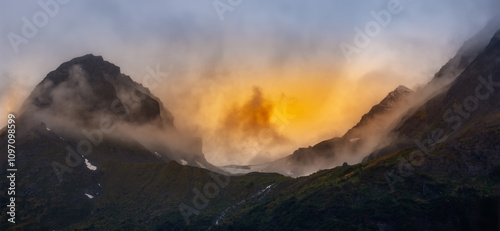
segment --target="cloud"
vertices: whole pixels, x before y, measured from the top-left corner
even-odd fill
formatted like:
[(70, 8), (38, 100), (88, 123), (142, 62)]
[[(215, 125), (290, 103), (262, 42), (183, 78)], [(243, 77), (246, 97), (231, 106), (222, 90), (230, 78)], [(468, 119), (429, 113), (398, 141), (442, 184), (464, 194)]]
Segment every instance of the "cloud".
[(272, 112), (274, 106), (270, 100), (264, 98), (262, 90), (257, 87), (253, 87), (253, 94), (249, 100), (242, 105), (234, 105), (228, 112), (222, 124), (222, 130), (231, 133), (238, 131), (243, 134), (256, 137), (262, 129), (271, 129), (272, 127), (270, 120)]
[[(405, 5), (405, 11), (394, 17), (391, 24), (382, 31), (352, 64), (347, 64), (338, 46), (341, 41), (351, 42), (355, 35), (354, 28), (363, 26), (372, 19), (370, 12), (385, 9), (388, 0), (358, 2), (319, 0), (308, 1), (290, 0), (267, 1), (263, 0), (246, 1), (227, 14), (224, 21), (220, 21), (211, 1), (148, 1), (148, 3), (132, 1), (71, 1), (65, 5), (25, 44), (21, 44), (19, 54), (14, 53), (6, 34), (11, 32), (22, 34), (23, 17), (32, 20), (34, 14), (43, 10), (36, 1), (0, 1), (1, 34), (0, 49), (4, 52), (0, 58), (0, 72), (19, 77), (22, 81), (11, 82), (5, 75), (0, 76), (3, 86), (0, 91), (2, 105), (18, 106), (44, 76), (63, 62), (88, 53), (99, 55), (121, 67), (121, 71), (139, 82), (147, 73), (146, 67), (160, 65), (163, 71), (168, 68), (170, 75), (153, 91), (173, 114), (177, 124), (202, 137), (207, 147), (214, 146), (208, 142), (215, 132), (233, 129), (238, 135), (228, 134), (239, 141), (241, 131), (253, 132), (273, 125), (239, 115), (228, 118), (228, 111), (241, 114), (248, 102), (243, 93), (253, 86), (260, 86), (262, 103), (259, 108), (263, 114), (268, 107), (276, 108), (276, 95), (282, 92), (298, 99), (302, 109), (310, 118), (299, 117), (290, 126), (301, 122), (303, 131), (308, 123), (315, 133), (301, 138), (308, 141), (328, 138), (327, 134), (342, 134), (352, 121), (356, 121), (369, 102), (374, 102), (399, 83), (410, 87), (427, 82), (465, 40), (483, 26), (499, 6), (498, 1), (413, 1)], [(369, 74), (381, 70), (391, 75), (383, 78), (384, 85), (375, 90), (366, 81)], [(227, 159), (221, 155), (219, 159), (216, 150), (226, 153), (232, 152), (233, 148), (225, 150), (207, 148), (214, 161)], [(357, 91), (370, 91), (369, 99), (361, 99), (365, 94), (356, 94), (351, 85), (360, 86)], [(240, 121), (236, 126), (219, 126), (221, 121)], [(234, 99), (236, 106), (227, 105), (222, 98)], [(292, 152), (297, 146), (290, 145), (283, 155)], [(314, 98), (300, 93), (308, 91), (318, 95)], [(338, 83), (350, 82), (350, 86), (329, 86)], [(289, 139), (300, 138), (296, 129)], [(353, 119), (340, 119), (342, 113)], [(346, 101), (339, 106), (335, 99)], [(258, 142), (258, 150), (266, 150)], [(248, 141), (252, 147), (256, 142)], [(327, 107), (340, 107), (334, 110)]]
[(218, 146), (222, 148), (215, 149), (222, 155), (226, 156), (227, 162), (236, 162), (243, 163), (254, 160), (255, 158), (260, 159), (265, 158), (266, 154), (270, 155), (269, 151), (288, 142), (287, 137), (279, 132), (280, 124), (275, 120), (277, 103), (273, 101), (270, 97), (267, 97), (259, 87), (253, 87), (251, 96), (245, 102), (228, 102), (231, 106), (225, 111), (210, 141), (213, 142), (210, 146)]

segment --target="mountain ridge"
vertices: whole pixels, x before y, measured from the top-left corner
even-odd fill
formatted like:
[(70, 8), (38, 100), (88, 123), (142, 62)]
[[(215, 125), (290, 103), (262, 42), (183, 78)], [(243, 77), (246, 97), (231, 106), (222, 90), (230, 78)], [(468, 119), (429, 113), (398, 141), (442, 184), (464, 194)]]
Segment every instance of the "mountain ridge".
[[(384, 133), (392, 124), (392, 119), (380, 119), (388, 114), (390, 118), (397, 118), (397, 112), (404, 102), (408, 101), (413, 91), (401, 85), (387, 94), (380, 102), (372, 107), (369, 112), (363, 115), (358, 123), (350, 129), (341, 137), (336, 137), (322, 141), (312, 146), (305, 148), (299, 148), (289, 155), (272, 162), (260, 165), (238, 166), (227, 166), (223, 167), (226, 171), (238, 174), (256, 171), (261, 172), (278, 172), (285, 175), (294, 177), (308, 175), (319, 170), (341, 165), (342, 163), (337, 160), (341, 155), (348, 156), (352, 153), (360, 152), (372, 149), (377, 142), (369, 139), (370, 135), (374, 135), (380, 133)], [(364, 134), (369, 130), (369, 134)]]
[[(117, 120), (125, 120), (129, 123), (145, 124), (158, 120), (156, 123), (160, 126), (173, 127), (173, 116), (148, 89), (135, 82), (128, 76), (121, 74), (119, 67), (106, 61), (100, 56), (96, 56), (90, 54), (75, 58), (62, 64), (53, 71), (49, 72), (45, 78), (37, 85), (28, 98), (23, 104), (21, 110), (21, 114), (31, 114), (35, 112), (47, 111), (51, 114), (60, 114), (70, 109), (60, 108), (56, 104), (61, 104), (66, 107), (71, 106), (76, 112), (71, 115), (71, 120), (79, 119), (84, 120), (88, 117), (93, 117), (87, 112), (94, 113), (97, 111), (102, 112), (106, 116), (110, 116)], [(161, 114), (165, 117), (161, 119)]]

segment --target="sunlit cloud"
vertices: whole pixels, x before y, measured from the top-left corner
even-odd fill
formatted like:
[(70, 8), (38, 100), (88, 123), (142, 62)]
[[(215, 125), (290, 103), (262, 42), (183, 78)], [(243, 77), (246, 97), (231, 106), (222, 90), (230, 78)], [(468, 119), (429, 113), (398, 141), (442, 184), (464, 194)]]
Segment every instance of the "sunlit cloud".
[[(18, 109), (24, 100), (45, 75), (63, 62), (91, 52), (121, 67), (121, 71), (140, 83), (147, 72), (145, 67), (158, 65), (169, 72), (168, 77), (152, 91), (174, 115), (176, 126), (182, 130), (203, 138), (206, 158), (218, 165), (236, 163), (240, 164), (262, 162), (289, 154), (298, 147), (310, 145), (325, 139), (343, 134), (359, 120), (361, 115), (399, 84), (414, 88), (428, 81), (466, 39), (479, 30), (499, 7), (497, 1), (404, 1), (404, 10), (394, 18), (349, 64), (339, 48), (340, 42), (351, 42), (356, 34), (354, 28), (363, 26), (373, 18), (371, 12), (385, 9), (388, 1), (353, 2), (317, 0), (308, 2), (298, 1), (245, 1), (221, 21), (210, 1), (152, 1), (147, 4), (140, 2), (94, 1), (70, 1), (59, 8), (28, 42), (19, 45), (19, 53), (15, 52), (7, 36), (10, 32), (22, 35), (23, 17), (32, 21), (34, 14), (44, 9), (36, 2), (1, 1), (0, 6), (0, 27), (2, 34), (0, 63), (2, 116), (9, 111)], [(258, 134), (263, 129), (270, 129), (272, 142), (277, 142), (273, 151), (268, 143), (259, 141)], [(284, 123), (275, 113), (288, 115)], [(242, 148), (237, 145), (243, 140), (249, 144)], [(282, 105), (287, 105), (285, 113)]]

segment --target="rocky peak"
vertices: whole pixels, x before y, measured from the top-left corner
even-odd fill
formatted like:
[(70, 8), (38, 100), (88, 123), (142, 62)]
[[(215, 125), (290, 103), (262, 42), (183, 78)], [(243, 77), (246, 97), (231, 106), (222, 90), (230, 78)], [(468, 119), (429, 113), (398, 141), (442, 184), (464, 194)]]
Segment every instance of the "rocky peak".
[(120, 67), (106, 61), (100, 56), (89, 54), (71, 60), (62, 64), (55, 70), (49, 73), (37, 86), (23, 105), (23, 114), (42, 113), (46, 116), (63, 117), (88, 125), (95, 116), (111, 116), (116, 119), (135, 124), (155, 123), (159, 126), (173, 126), (173, 116), (162, 105), (158, 98), (152, 95), (150, 91), (120, 72)]
[(489, 43), (491, 38), (494, 34), (500, 27), (500, 14), (491, 19), (484, 27), (471, 38), (464, 43), (457, 52), (455, 56), (450, 59), (435, 75), (431, 83), (438, 81), (442, 81), (449, 82), (454, 80), (473, 60), (477, 58), (480, 53), (484, 50)]
[(362, 116), (361, 120), (354, 127), (348, 131), (344, 137), (348, 137), (350, 133), (352, 133), (354, 129), (360, 128), (368, 124), (370, 120), (374, 118), (379, 115), (389, 112), (395, 109), (400, 102), (413, 92), (412, 90), (404, 86), (400, 85), (396, 89), (392, 91), (378, 104), (372, 107), (370, 111)]

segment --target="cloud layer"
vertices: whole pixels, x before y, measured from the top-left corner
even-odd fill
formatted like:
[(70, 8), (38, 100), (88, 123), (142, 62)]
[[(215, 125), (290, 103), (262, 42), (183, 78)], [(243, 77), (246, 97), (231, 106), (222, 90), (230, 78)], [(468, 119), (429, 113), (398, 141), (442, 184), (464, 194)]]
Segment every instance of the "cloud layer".
[[(254, 1), (245, 0), (225, 13), (222, 22), (213, 5), (213, 1), (151, 1), (147, 2), (99, 1), (68, 1), (42, 0), (28, 2), (4, 1), (0, 2), (1, 38), (0, 77), (2, 82), (0, 103), (2, 115), (18, 108), (22, 101), (47, 73), (69, 59), (89, 53), (94, 53), (121, 67), (121, 71), (129, 75), (138, 82), (142, 82), (148, 74), (148, 67), (158, 67), (169, 74), (152, 92), (159, 97), (173, 114), (179, 127), (200, 135), (205, 141), (207, 158), (217, 164), (225, 164), (264, 160), (291, 152), (297, 147), (342, 133), (357, 122), (360, 116), (397, 86), (401, 84), (411, 87), (427, 82), (432, 76), (454, 53), (464, 41), (483, 26), (499, 6), (495, 1), (408, 1), (400, 0), (402, 11), (391, 19), (359, 54), (354, 55), (351, 62), (347, 62), (338, 45), (343, 42), (353, 44), (357, 28), (363, 28), (374, 19), (372, 13), (387, 9), (388, 1), (353, 2), (317, 0), (305, 2), (296, 0)], [(282, 95), (295, 100), (296, 104), (290, 107), (295, 117), (289, 120), (287, 126), (276, 132), (276, 140), (289, 140), (289, 145), (281, 151), (252, 157), (228, 153), (237, 151), (230, 145), (221, 149), (221, 145), (228, 143), (234, 144), (264, 128), (276, 129), (281, 127), (271, 120), (273, 112), (277, 109)], [(212, 137), (224, 130), (228, 138), (217, 143)], [(22, 37), (24, 41), (13, 47), (12, 34)], [(264, 145), (260, 145), (258, 150), (266, 150)]]

